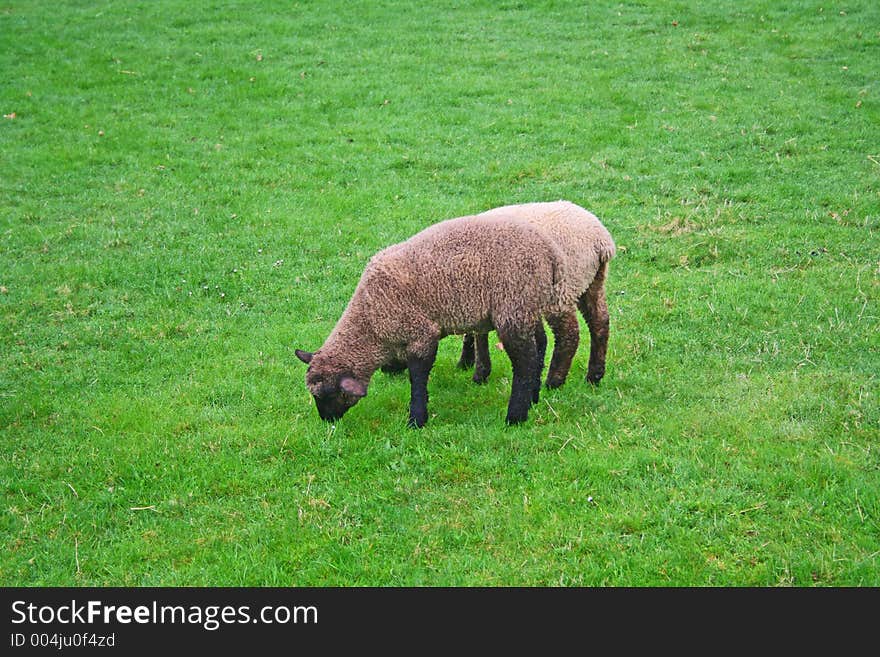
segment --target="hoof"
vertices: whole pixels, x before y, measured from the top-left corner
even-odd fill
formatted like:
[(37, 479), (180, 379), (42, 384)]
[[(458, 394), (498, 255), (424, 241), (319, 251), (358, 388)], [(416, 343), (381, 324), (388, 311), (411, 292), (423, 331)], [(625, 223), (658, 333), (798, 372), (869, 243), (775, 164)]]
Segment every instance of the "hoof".
[(527, 412), (525, 413), (512, 413), (508, 412), (506, 419), (507, 425), (513, 425), (520, 424), (526, 421), (528, 416)]
[(469, 369), (474, 366), (475, 360), (473, 357), (466, 357), (462, 356), (458, 362), (456, 366), (460, 369)]
[(491, 368), (484, 368), (478, 366), (475, 370), (473, 377), (473, 382), (480, 385), (486, 383), (491, 373)]
[(604, 375), (604, 372), (597, 373), (588, 373), (587, 378), (588, 383), (594, 385), (598, 385)]
[(423, 418), (418, 418), (410, 417), (408, 421), (408, 428), (414, 429), (418, 429), (422, 428), (426, 425), (427, 421), (427, 417)]
[(559, 388), (565, 383), (568, 373), (568, 371), (563, 372), (556, 368), (550, 368), (548, 370), (545, 384), (547, 388), (552, 389)]
[(556, 389), (561, 387), (565, 382), (565, 378), (553, 377), (548, 377), (545, 384), (548, 389)]

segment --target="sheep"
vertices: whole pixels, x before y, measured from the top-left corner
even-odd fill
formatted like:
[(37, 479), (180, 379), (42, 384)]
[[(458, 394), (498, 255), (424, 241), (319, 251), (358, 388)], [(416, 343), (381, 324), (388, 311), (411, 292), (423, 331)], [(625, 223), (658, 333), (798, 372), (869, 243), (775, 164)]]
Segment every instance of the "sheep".
[[(571, 315), (577, 306), (588, 319), (592, 341), (588, 379), (597, 383), (604, 373), (608, 331), (608, 316), (603, 287), (608, 262), (614, 255), (614, 243), (608, 231), (592, 215), (573, 203), (561, 201), (546, 205), (546, 212), (557, 217), (551, 228), (539, 226), (523, 217), (519, 206), (509, 206), (485, 213), (440, 221), (407, 240), (384, 249), (371, 258), (343, 314), (320, 349), (314, 353), (296, 349), (297, 358), (308, 364), (306, 383), (322, 420), (335, 421), (366, 395), (370, 379), (377, 369), (406, 365), (410, 381), (409, 426), (422, 427), (427, 423), (427, 380), (435, 359), (439, 340), (448, 335), (497, 331), (514, 371), (505, 422), (516, 425), (527, 419), (530, 406), (538, 401), (546, 340), (542, 320)], [(580, 232), (591, 237), (586, 248), (567, 246), (565, 236)]]
[[(582, 252), (593, 248), (594, 234), (580, 229), (584, 222), (591, 223), (597, 226), (597, 234), (603, 237), (600, 222), (595, 216), (581, 208), (574, 209), (559, 203), (528, 203), (514, 206), (505, 206), (484, 212), (481, 216), (519, 216), (545, 230), (560, 244), (566, 255), (576, 263)], [(555, 344), (546, 382), (548, 388), (559, 388), (565, 381), (579, 342), (579, 328), (576, 313), (568, 312), (546, 318), (554, 334)], [(491, 371), (487, 334), (465, 334), (458, 366), (463, 369), (474, 367), (473, 382), (480, 384), (485, 383)], [(585, 305), (584, 314), (591, 331), (591, 344), (596, 343), (596, 349), (601, 349), (601, 337), (592, 337), (599, 328), (596, 322), (591, 323), (589, 317), (590, 307)], [(594, 368), (592, 372), (588, 372), (588, 380), (597, 384), (602, 375)], [(615, 254), (612, 240), (611, 245), (611, 257)], [(598, 356), (592, 359), (595, 366), (598, 362)], [(596, 303), (605, 304), (604, 297)]]

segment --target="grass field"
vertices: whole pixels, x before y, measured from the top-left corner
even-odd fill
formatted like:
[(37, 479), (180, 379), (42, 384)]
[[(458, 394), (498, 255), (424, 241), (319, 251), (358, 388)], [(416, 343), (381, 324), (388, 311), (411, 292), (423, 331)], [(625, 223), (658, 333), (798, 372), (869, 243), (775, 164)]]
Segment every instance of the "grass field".
[[(526, 2), (7, 2), (0, 9), (0, 258), (0, 447), (2, 482), (0, 581), (3, 585), (373, 585), (880, 586), (880, 4), (872, 0), (710, 3)], [(619, 244), (608, 282), (611, 334), (606, 378), (596, 389), (584, 383), (589, 340), (586, 328), (568, 384), (544, 395), (524, 426), (504, 427), (511, 366), (499, 350), (488, 386), (477, 387), (455, 365), (460, 339), (444, 339), (431, 379), (431, 418), (425, 430), (406, 430), (408, 382), (377, 372), (368, 397), (333, 427), (319, 421), (293, 348), (317, 349), (341, 314), (370, 255), (438, 220), (503, 204), (562, 198), (577, 202), (600, 216)]]

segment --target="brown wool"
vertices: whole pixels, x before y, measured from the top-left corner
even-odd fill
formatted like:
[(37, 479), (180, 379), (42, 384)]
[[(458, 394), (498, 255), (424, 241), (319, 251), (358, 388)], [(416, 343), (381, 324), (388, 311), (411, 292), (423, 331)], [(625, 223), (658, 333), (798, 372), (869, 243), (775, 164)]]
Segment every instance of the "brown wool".
[(438, 340), (449, 334), (483, 333), (495, 329), (514, 340), (531, 336), (541, 319), (572, 314), (588, 295), (591, 285), (601, 287), (607, 262), (615, 255), (615, 245), (609, 233), (595, 216), (571, 202), (560, 201), (501, 207), (476, 215), (450, 219), (434, 224), (405, 241), (382, 250), (371, 258), (344, 312), (322, 347), (310, 357), (307, 385), (316, 398), (338, 389), (342, 380), (356, 379), (365, 391), (374, 372), (385, 364), (422, 358), (432, 363)]

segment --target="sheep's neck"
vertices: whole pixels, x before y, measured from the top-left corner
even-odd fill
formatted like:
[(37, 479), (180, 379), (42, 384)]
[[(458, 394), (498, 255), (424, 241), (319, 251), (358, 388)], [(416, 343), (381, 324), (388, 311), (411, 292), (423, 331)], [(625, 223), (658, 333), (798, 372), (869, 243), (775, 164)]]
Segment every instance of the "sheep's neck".
[(384, 363), (381, 348), (370, 329), (366, 319), (356, 306), (349, 306), (320, 350), (325, 354), (331, 356), (335, 362), (350, 369), (357, 379), (368, 382), (373, 373)]

